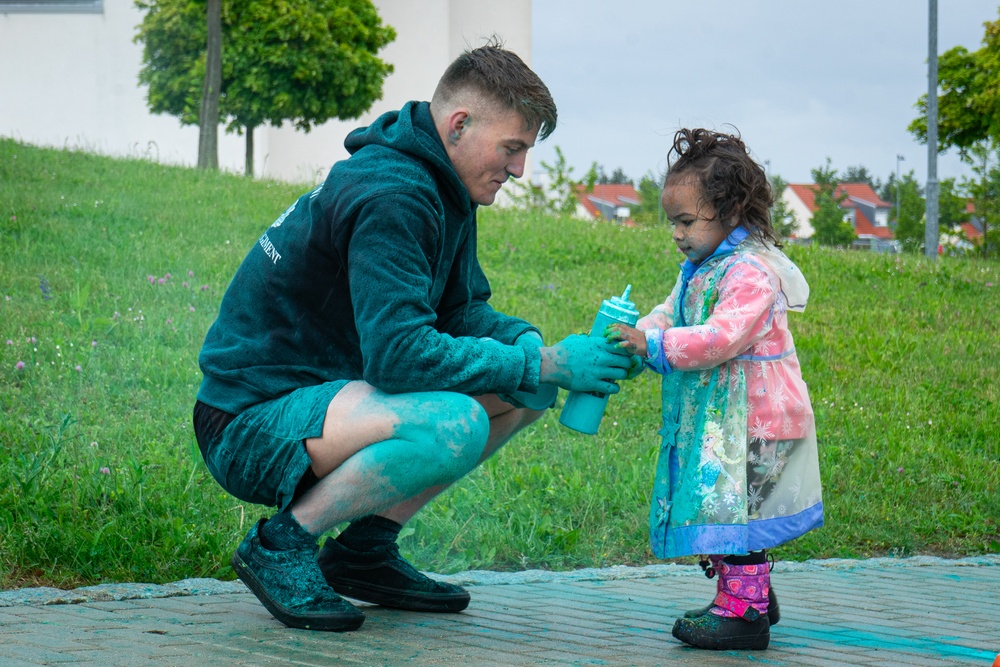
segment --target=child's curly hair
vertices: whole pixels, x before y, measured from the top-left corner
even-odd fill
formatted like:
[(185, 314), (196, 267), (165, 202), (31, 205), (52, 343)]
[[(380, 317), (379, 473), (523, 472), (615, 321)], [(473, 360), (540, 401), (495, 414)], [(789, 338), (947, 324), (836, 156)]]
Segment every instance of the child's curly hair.
[[(774, 201), (774, 194), (763, 168), (751, 158), (746, 146), (739, 136), (699, 128), (679, 130), (675, 135), (664, 185), (683, 179), (693, 178), (701, 187), (704, 199), (716, 209), (718, 219), (728, 233), (736, 225), (743, 225), (754, 238), (764, 243), (768, 242), (775, 247), (781, 247), (780, 237), (771, 225), (770, 208)], [(735, 219), (735, 225), (729, 223)]]

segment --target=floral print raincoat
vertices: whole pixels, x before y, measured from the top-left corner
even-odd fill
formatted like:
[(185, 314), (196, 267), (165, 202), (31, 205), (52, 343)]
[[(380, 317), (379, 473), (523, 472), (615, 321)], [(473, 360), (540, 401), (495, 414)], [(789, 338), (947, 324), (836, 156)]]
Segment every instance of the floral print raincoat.
[(669, 299), (636, 324), (647, 335), (647, 366), (662, 374), (663, 429), (650, 513), (651, 547), (656, 557), (667, 558), (696, 554), (742, 554), (778, 545), (822, 525), (823, 513), (813, 412), (787, 324), (787, 310), (804, 310), (810, 289), (798, 268), (779, 250), (749, 238), (745, 229), (737, 228), (712, 255), (697, 265), (685, 261)]

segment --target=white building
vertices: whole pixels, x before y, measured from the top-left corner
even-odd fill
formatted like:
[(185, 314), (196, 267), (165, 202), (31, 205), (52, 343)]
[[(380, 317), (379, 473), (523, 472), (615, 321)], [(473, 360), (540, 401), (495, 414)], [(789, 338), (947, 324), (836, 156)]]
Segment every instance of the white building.
[[(164, 163), (196, 165), (199, 133), (196, 126), (182, 127), (174, 116), (149, 114), (146, 103), (147, 88), (138, 84), (142, 47), (133, 41), (142, 16), (132, 0), (0, 0), (0, 135), (36, 145), (74, 148), (115, 156), (144, 156)], [(451, 61), (467, 48), (478, 46), (495, 33), (530, 66), (531, 58), (531, 0), (373, 0), (384, 23), (396, 28), (397, 38), (378, 55), (396, 68), (384, 83), (383, 97), (362, 118), (352, 121), (331, 121), (304, 134), (290, 126), (256, 128), (254, 135), (254, 175), (310, 184), (322, 181), (332, 163), (348, 156), (342, 145), (347, 132), (412, 99), (429, 100), (438, 79)], [(219, 129), (219, 161), (221, 169), (243, 172), (245, 138)]]
[[(856, 234), (888, 239), (893, 237), (888, 221), (892, 205), (880, 199), (873, 189), (866, 183), (842, 183), (837, 185), (834, 193), (837, 198), (842, 198), (839, 205), (844, 214), (844, 220), (852, 225)], [(811, 223), (813, 214), (817, 209), (815, 198), (817, 188), (816, 184), (788, 184), (782, 194), (786, 207), (793, 215), (796, 222), (794, 237), (802, 239), (810, 238), (816, 233)]]

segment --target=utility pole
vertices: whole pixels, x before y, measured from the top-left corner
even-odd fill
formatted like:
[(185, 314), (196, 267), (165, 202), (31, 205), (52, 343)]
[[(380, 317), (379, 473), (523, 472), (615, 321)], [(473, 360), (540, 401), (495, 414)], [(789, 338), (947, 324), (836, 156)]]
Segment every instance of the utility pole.
[(928, 92), (927, 97), (928, 141), (928, 172), (926, 194), (925, 255), (930, 259), (937, 259), (939, 238), (938, 219), (938, 191), (937, 168), (938, 138), (938, 86), (937, 19), (937, 0), (929, 0)]

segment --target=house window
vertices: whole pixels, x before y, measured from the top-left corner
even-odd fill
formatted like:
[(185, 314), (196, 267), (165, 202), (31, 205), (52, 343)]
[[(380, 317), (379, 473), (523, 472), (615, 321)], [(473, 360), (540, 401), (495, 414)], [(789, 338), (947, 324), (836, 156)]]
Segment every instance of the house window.
[(103, 0), (0, 0), (0, 13), (103, 13)]

